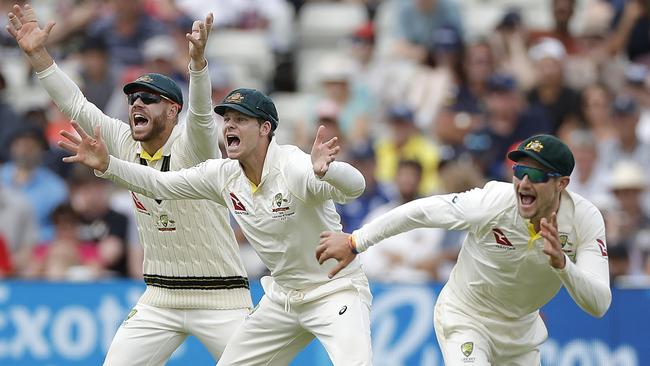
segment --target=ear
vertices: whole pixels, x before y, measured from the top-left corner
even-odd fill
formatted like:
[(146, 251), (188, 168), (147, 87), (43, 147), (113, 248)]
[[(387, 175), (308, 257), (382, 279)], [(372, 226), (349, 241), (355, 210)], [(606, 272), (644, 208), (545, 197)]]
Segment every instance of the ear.
[(567, 176), (562, 176), (558, 181), (558, 186), (557, 184), (558, 190), (558, 191), (562, 191), (562, 190), (566, 189), (570, 182), (570, 178)]
[(272, 125), (271, 125), (270, 121), (264, 121), (260, 126), (260, 133), (264, 136), (268, 136), (270, 133), (272, 129)]
[(170, 107), (167, 114), (168, 118), (173, 119), (177, 116), (179, 111), (179, 107), (178, 105), (174, 103), (170, 103)]

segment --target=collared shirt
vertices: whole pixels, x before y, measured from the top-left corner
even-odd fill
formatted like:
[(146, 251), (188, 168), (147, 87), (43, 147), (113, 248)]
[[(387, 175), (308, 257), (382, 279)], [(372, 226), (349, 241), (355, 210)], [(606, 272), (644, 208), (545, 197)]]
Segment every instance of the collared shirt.
[[(286, 289), (306, 289), (329, 282), (328, 273), (337, 264), (333, 259), (321, 266), (316, 259), (315, 252), (321, 231), (341, 231), (341, 224), (333, 202), (345, 203), (359, 196), (363, 191), (365, 184), (362, 174), (347, 163), (333, 162), (325, 176), (320, 180), (314, 174), (310, 156), (293, 145), (277, 145), (274, 139), (269, 146), (264, 164), (260, 183), (255, 191), (237, 160), (225, 159), (209, 160), (195, 167), (178, 172), (163, 173), (126, 162), (111, 156), (109, 166), (104, 176), (127, 186), (130, 190), (161, 199), (209, 199), (227, 207), (262, 260), (269, 269), (276, 283)], [(356, 272), (361, 273), (360, 263), (356, 260), (336, 276), (341, 277)]]
[(529, 221), (519, 215), (513, 184), (493, 181), (481, 189), (477, 188), (463, 193), (433, 196), (410, 202), (391, 211), (353, 233), (358, 249), (362, 250), (387, 237), (419, 227), (438, 227), (454, 230), (468, 230), (468, 234), (446, 287), (462, 301), (457, 305), (465, 310), (511, 319), (517, 319), (535, 312), (555, 295), (563, 284), (572, 297), (581, 308), (593, 315), (600, 316), (608, 309), (611, 299), (604, 222), (602, 216), (595, 206), (577, 194), (566, 191), (562, 193), (557, 217), (559, 236), (567, 261), (565, 269), (557, 270), (550, 266), (548, 256), (543, 253), (544, 239), (529, 230)]

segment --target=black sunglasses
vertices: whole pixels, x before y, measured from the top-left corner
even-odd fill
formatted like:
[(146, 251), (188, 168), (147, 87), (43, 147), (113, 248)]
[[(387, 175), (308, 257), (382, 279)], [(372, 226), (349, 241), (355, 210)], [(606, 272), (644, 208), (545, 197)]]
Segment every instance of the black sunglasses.
[(146, 105), (160, 103), (163, 98), (173, 103), (175, 103), (168, 98), (164, 96), (155, 94), (148, 92), (141, 91), (133, 93), (127, 95), (127, 98), (129, 105), (133, 105), (138, 98), (140, 98), (142, 102)]
[(531, 183), (543, 183), (547, 182), (552, 177), (561, 177), (562, 175), (558, 173), (552, 172), (547, 172), (543, 170), (537, 168), (521, 165), (516, 164), (513, 166), (514, 176), (520, 180), (522, 180), (526, 175)]

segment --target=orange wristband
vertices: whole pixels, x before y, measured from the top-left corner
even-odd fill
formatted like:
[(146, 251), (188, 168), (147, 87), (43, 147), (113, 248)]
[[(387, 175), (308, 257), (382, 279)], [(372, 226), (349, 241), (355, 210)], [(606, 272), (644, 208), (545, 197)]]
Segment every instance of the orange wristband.
[(348, 238), (348, 244), (351, 250), (355, 255), (359, 253), (357, 249), (356, 243), (354, 239), (353, 235), (350, 234)]

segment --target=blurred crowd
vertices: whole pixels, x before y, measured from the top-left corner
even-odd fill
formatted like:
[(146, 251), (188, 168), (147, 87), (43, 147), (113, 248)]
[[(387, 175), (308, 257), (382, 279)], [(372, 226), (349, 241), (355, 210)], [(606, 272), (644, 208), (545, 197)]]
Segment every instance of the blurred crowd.
[[(650, 10), (650, 0), (366, 0), (350, 1), (250, 0), (35, 0), (31, 2), (41, 19), (57, 22), (47, 45), (59, 65), (78, 83), (87, 98), (110, 116), (128, 121), (126, 99), (120, 87), (144, 72), (158, 72), (172, 77), (187, 94), (189, 56), (185, 37), (194, 19), (203, 19), (210, 10), (216, 19), (207, 49), (214, 103), (235, 87), (254, 87), (271, 94), (280, 114), (277, 142), (295, 144), (309, 152), (316, 126), (325, 125), (329, 136), (340, 136), (341, 157), (362, 171), (368, 186), (361, 198), (338, 208), (346, 232), (396, 206), (427, 195), (462, 191), (481, 186), (488, 180), (512, 180), (511, 166), (504, 156), (526, 136), (538, 133), (554, 133), (570, 145), (577, 163), (568, 188), (595, 203), (605, 217), (612, 279), (623, 285), (650, 284)], [(56, 147), (58, 132), (71, 126), (47, 97), (11, 36), (2, 29), (0, 42), (0, 276), (36, 279), (73, 280), (142, 276), (142, 251), (133, 219), (131, 195), (82, 167), (62, 164), (63, 152)], [(421, 228), (389, 239), (361, 256), (369, 278), (399, 282), (446, 281), (460, 248), (464, 233)], [(258, 277), (266, 271), (235, 226), (250, 277)], [(0, 0), (0, 9), (5, 15), (15, 1)]]

